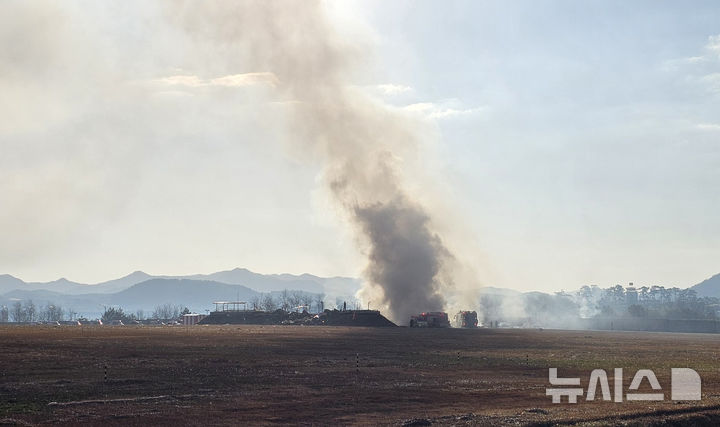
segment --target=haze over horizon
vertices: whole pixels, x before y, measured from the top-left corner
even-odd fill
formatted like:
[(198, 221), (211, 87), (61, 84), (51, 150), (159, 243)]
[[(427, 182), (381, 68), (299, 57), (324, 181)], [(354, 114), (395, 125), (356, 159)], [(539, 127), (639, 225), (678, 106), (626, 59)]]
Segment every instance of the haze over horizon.
[[(518, 2), (327, 2), (321, 4), (343, 43), (355, 53), (349, 90), (359, 91), (429, 136), (418, 151), (391, 160), (408, 167), (408, 189), (441, 216), (439, 228), (458, 244), (460, 256), (470, 258), (482, 284), (521, 290), (557, 291), (586, 285), (649, 284), (689, 287), (720, 272), (720, 195), (720, 6), (712, 2), (693, 2), (695, 7), (653, 2), (616, 3)], [(289, 144), (284, 134), (291, 128), (288, 109), (297, 100), (277, 93), (279, 70), (251, 68), (228, 45), (187, 32), (176, 20), (181, 8), (165, 2), (129, 1), (124, 3), (7, 1), (0, 5), (0, 117), (0, 272), (38, 283), (64, 278), (81, 283), (98, 283), (141, 270), (152, 275), (190, 275), (243, 267), (259, 273), (360, 277), (366, 260), (340, 209), (331, 202), (322, 184), (326, 177), (320, 163), (305, 160), (303, 149)]]
[[(363, 277), (341, 276), (322, 276), (307, 272), (296, 273), (292, 272), (262, 272), (243, 267), (235, 267), (233, 268), (225, 268), (215, 271), (206, 271), (178, 274), (170, 274), (159, 272), (149, 272), (141, 270), (137, 270), (118, 276), (107, 277), (98, 281), (90, 282), (86, 282), (75, 280), (71, 277), (58, 277), (48, 280), (28, 280), (22, 277), (8, 273), (0, 273), (0, 276), (8, 275), (27, 283), (42, 284), (55, 282), (64, 280), (69, 282), (92, 286), (105, 283), (110, 281), (132, 277), (139, 274), (143, 274), (153, 278), (170, 278), (174, 279), (179, 278), (201, 276), (234, 271), (239, 270), (244, 270), (250, 273), (266, 276), (282, 276), (287, 275), (297, 277), (308, 275), (317, 277), (321, 279), (332, 279), (336, 278), (347, 279), (356, 279), (362, 281)], [(510, 287), (504, 288), (524, 292), (543, 292), (550, 293), (562, 291), (566, 291), (570, 292), (577, 291), (583, 286), (588, 285), (596, 285), (602, 288), (606, 288), (617, 285), (627, 286), (631, 283), (636, 287), (656, 285), (671, 287), (688, 288), (696, 285), (709, 279), (716, 279), (720, 273), (708, 277), (699, 282), (688, 285), (678, 284), (651, 283), (635, 282), (595, 283), (587, 283), (574, 287), (551, 289), (535, 289), (531, 288), (521, 289)], [(485, 284), (483, 288), (500, 288), (502, 287), (492, 284)], [(45, 289), (52, 290), (52, 288), (43, 288)], [(91, 292), (92, 288), (87, 290)]]

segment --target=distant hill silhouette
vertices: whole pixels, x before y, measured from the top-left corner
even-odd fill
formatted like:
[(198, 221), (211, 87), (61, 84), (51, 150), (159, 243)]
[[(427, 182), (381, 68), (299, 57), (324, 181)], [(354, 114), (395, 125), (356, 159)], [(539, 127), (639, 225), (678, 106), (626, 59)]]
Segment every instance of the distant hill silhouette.
[(242, 285), (260, 292), (267, 292), (280, 291), (286, 289), (315, 293), (324, 293), (334, 295), (353, 295), (360, 286), (360, 281), (354, 278), (342, 277), (325, 278), (307, 274), (298, 275), (286, 274), (259, 274), (244, 268), (235, 269), (208, 274), (199, 274), (184, 276), (151, 275), (141, 271), (136, 271), (121, 278), (95, 284), (84, 284), (70, 281), (64, 278), (49, 282), (25, 282), (8, 274), (0, 275), (0, 295), (15, 290), (31, 291), (36, 290), (45, 290), (73, 295), (92, 293), (116, 293), (142, 282), (155, 278), (168, 279), (181, 279), (211, 281), (234, 285)]
[(108, 281), (93, 285), (85, 285), (86, 287), (82, 289), (83, 293), (89, 292), (108, 293), (118, 292), (137, 284), (153, 278), (153, 276), (141, 271), (136, 271), (121, 278)]
[(0, 275), (0, 294), (15, 290), (33, 291), (36, 290), (45, 290), (69, 294), (98, 293), (110, 293), (119, 291), (146, 280), (153, 277), (145, 273), (137, 271), (122, 278), (96, 284), (85, 284), (74, 282), (64, 278), (49, 282), (27, 282), (9, 275)]
[(0, 294), (16, 289), (20, 289), (26, 284), (21, 280), (8, 274), (2, 274), (0, 277)]
[(188, 279), (199, 280), (211, 280), (229, 284), (241, 284), (257, 290), (267, 291), (280, 291), (284, 289), (296, 289), (316, 293), (323, 292), (323, 283), (326, 279), (311, 275), (305, 274), (299, 276), (287, 274), (273, 274), (265, 275), (253, 272), (244, 268), (237, 268), (227, 271), (223, 271), (205, 275), (200, 274), (196, 275), (183, 276)]
[(298, 291), (315, 294), (324, 294), (330, 305), (338, 299), (350, 299), (360, 287), (360, 280), (343, 277), (324, 278), (308, 274), (299, 275), (283, 274), (264, 275), (241, 268), (204, 275), (200, 274), (180, 277), (166, 276), (153, 276), (141, 271), (136, 271), (121, 278), (95, 284), (83, 284), (70, 281), (64, 278), (45, 283), (35, 282), (28, 283), (10, 275), (0, 275), (0, 305), (10, 306), (17, 301), (33, 301), (38, 308), (51, 303), (95, 318), (108, 306), (118, 306), (129, 312), (142, 310), (149, 314), (158, 306), (164, 304), (179, 305), (201, 313), (213, 308), (212, 302), (216, 300), (249, 300), (260, 293), (278, 293), (283, 290)]
[(213, 281), (180, 279), (150, 279), (117, 293), (109, 295), (113, 305), (118, 305), (122, 307), (132, 307), (136, 309), (150, 310), (159, 305), (166, 303), (184, 306), (194, 306), (195, 310), (200, 311), (203, 307), (212, 308), (212, 301), (225, 300), (236, 300), (247, 301), (260, 293), (247, 287), (239, 285), (232, 285)]
[(720, 274), (717, 274), (706, 280), (698, 284), (690, 287), (697, 292), (698, 296), (707, 297), (720, 297)]
[(66, 294), (47, 290), (14, 290), (0, 296), (0, 305), (10, 305), (18, 300), (26, 301), (31, 300), (38, 306), (52, 303), (65, 308), (71, 308), (80, 313), (102, 313), (105, 306), (118, 306), (129, 312), (144, 310), (148, 315), (158, 306), (165, 304), (177, 305), (189, 308), (194, 311), (201, 312), (213, 308), (212, 302), (218, 300), (242, 300), (247, 301), (260, 293), (244, 286), (238, 285), (231, 285), (212, 281), (181, 279), (150, 279), (119, 292), (113, 293)]

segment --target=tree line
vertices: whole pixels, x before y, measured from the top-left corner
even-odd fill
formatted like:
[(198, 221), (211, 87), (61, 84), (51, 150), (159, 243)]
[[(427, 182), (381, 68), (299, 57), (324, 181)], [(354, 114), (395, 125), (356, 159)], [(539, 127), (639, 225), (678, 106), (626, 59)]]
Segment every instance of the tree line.
[[(21, 323), (46, 322), (73, 321), (78, 320), (78, 313), (71, 308), (66, 308), (51, 302), (38, 306), (31, 300), (14, 302), (10, 307), (6, 306), (0, 307), (0, 323), (12, 322)], [(157, 305), (149, 317), (142, 309), (132, 313), (126, 313), (121, 307), (106, 307), (101, 318), (102, 322), (117, 320), (127, 321), (151, 319), (165, 320), (178, 319), (181, 315), (191, 313), (187, 307), (170, 304)]]
[(49, 302), (45, 305), (40, 306), (36, 306), (32, 300), (28, 300), (24, 302), (16, 301), (10, 307), (4, 306), (0, 307), (0, 322), (9, 322), (9, 321), (21, 323), (42, 322), (72, 321), (77, 319), (77, 313), (71, 308), (63, 308), (62, 306)]
[[(321, 293), (317, 294), (299, 291), (291, 291), (287, 289), (276, 293), (262, 293), (254, 295), (248, 302), (248, 308), (253, 310), (272, 311), (280, 309), (287, 312), (296, 311), (321, 312), (326, 308), (324, 303), (325, 295)], [(78, 313), (70, 308), (65, 308), (57, 304), (50, 302), (43, 306), (37, 306), (31, 299), (23, 302), (17, 301), (10, 306), (0, 306), (0, 322), (16, 322), (21, 323), (67, 321), (78, 320)], [(148, 319), (166, 320), (177, 319), (184, 314), (191, 313), (187, 307), (167, 303), (156, 306), (152, 312), (147, 313), (143, 310), (137, 310), (133, 312), (127, 312), (121, 307), (106, 306), (100, 320), (104, 322), (111, 322), (117, 320), (125, 322), (140, 321)], [(359, 302), (350, 297), (348, 307), (358, 308)], [(337, 308), (342, 308), (344, 300), (338, 298), (336, 302)]]
[(290, 291), (286, 289), (280, 292), (275, 296), (270, 293), (263, 293), (253, 296), (249, 302), (249, 306), (252, 310), (273, 311), (280, 309), (287, 312), (292, 311), (312, 311), (319, 312), (324, 309), (324, 294), (315, 294), (299, 291)]
[(104, 313), (101, 317), (102, 322), (106, 323), (114, 321), (121, 321), (124, 323), (149, 319), (162, 320), (175, 320), (185, 314), (189, 314), (190, 310), (186, 307), (170, 304), (157, 305), (152, 313), (148, 318), (143, 310), (138, 310), (134, 313), (127, 313), (120, 307), (105, 307)]
[(601, 316), (618, 316), (627, 315), (633, 317), (665, 318), (682, 319), (717, 319), (720, 308), (720, 299), (713, 297), (699, 297), (694, 289), (667, 288), (662, 286), (623, 287), (619, 285), (604, 289), (594, 286), (584, 286), (578, 291), (577, 295), (582, 303), (594, 310)]
[(720, 320), (720, 299), (713, 297), (699, 297), (694, 289), (667, 288), (662, 286), (646, 286), (638, 287), (617, 285), (605, 288), (597, 286), (584, 286), (574, 292), (559, 292), (552, 294), (533, 292), (518, 295), (488, 294), (480, 296), (478, 302), (482, 323), (488, 325), (498, 321), (506, 325), (533, 326), (547, 326), (573, 328), (577, 323), (577, 319), (610, 318), (682, 319), (701, 320)]

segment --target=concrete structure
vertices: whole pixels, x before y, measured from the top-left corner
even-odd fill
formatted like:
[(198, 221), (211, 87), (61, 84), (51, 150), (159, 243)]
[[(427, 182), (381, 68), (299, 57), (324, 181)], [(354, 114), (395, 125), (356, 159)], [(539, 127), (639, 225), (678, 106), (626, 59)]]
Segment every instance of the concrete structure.
[(194, 325), (199, 323), (205, 316), (200, 314), (195, 313), (192, 313), (188, 314), (184, 314), (183, 317), (183, 325), (188, 326)]

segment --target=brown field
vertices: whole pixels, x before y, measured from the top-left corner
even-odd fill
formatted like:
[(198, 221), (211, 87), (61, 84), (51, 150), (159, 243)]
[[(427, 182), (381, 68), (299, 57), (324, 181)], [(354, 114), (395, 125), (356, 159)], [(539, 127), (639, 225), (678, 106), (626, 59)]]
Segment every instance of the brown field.
[[(231, 325), (182, 327), (82, 327), (0, 326), (0, 424), (131, 425), (385, 424), (446, 425), (603, 425), (610, 424), (717, 425), (720, 421), (720, 335), (494, 329), (462, 330)], [(623, 367), (625, 392), (637, 368), (653, 369), (662, 385), (666, 400), (661, 402), (586, 402), (582, 396), (576, 404), (553, 404), (546, 394), (549, 367), (557, 367), (561, 377), (581, 377), (585, 390), (591, 369), (607, 369), (612, 388), (612, 368)], [(703, 399), (698, 402), (671, 402), (668, 379), (671, 367), (693, 367), (703, 379)]]

